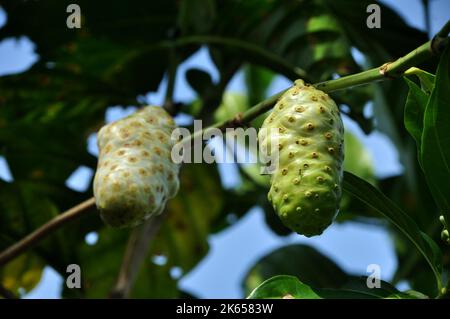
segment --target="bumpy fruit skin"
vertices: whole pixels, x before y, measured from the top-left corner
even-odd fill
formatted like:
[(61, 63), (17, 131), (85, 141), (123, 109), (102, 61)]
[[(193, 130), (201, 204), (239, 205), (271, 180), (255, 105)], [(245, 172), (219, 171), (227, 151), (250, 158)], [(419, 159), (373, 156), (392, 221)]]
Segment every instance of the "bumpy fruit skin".
[(271, 186), (268, 197), (278, 215), (284, 224), (294, 231), (308, 237), (321, 234), (332, 222), (338, 211), (342, 190), (344, 147), (344, 129), (338, 108), (333, 100), (325, 93), (299, 80), (280, 99), (275, 106), (271, 114), (264, 122), (262, 128), (269, 129), (270, 134), (259, 132), (259, 145), (264, 150), (270, 150), (271, 141), (278, 143), (278, 164), (271, 178)]
[(171, 150), (176, 141), (171, 139), (172, 132), (175, 128), (175, 124), (171, 116), (160, 107), (152, 106), (147, 106), (132, 115), (104, 126), (100, 130), (97, 137), (99, 152), (98, 166), (94, 180), (94, 193), (97, 207), (104, 222), (114, 227), (130, 227), (138, 225), (153, 215), (160, 214), (163, 210), (167, 200), (175, 196), (179, 187), (179, 181), (178, 177), (179, 165), (174, 163), (171, 158)]

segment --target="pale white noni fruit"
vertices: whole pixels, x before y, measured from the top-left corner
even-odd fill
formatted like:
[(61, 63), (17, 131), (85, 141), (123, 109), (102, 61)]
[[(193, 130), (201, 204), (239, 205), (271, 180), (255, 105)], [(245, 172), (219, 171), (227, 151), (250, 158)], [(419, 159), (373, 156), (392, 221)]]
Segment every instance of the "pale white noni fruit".
[(171, 139), (171, 135), (176, 126), (171, 116), (162, 107), (148, 106), (127, 117), (106, 125), (100, 129), (97, 136), (99, 152), (98, 165), (94, 180), (94, 193), (97, 207), (104, 222), (114, 227), (129, 227), (136, 226), (152, 216), (162, 213), (166, 204), (167, 200), (175, 196), (179, 188), (179, 165), (173, 162), (171, 156), (171, 150), (176, 141)]

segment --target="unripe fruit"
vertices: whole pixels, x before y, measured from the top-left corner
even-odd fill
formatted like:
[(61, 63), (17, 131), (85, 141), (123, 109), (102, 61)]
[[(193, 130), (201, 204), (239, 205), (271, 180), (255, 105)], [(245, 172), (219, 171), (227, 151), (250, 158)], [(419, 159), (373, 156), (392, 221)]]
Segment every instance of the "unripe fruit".
[(174, 163), (171, 158), (171, 150), (176, 141), (171, 140), (171, 133), (175, 128), (175, 123), (169, 114), (160, 107), (148, 106), (131, 115), (100, 128), (97, 138), (99, 151), (98, 165), (94, 181), (94, 193), (97, 207), (103, 220), (108, 224), (115, 227), (135, 226), (141, 223), (153, 215), (160, 214), (163, 210), (167, 200), (175, 196), (179, 187), (179, 181), (178, 177), (179, 165)]
[(338, 108), (333, 100), (325, 93), (306, 84), (301, 79), (280, 98), (272, 112), (266, 119), (258, 136), (260, 148), (264, 151), (269, 150), (274, 142), (278, 143), (278, 164), (271, 178), (271, 185), (268, 197), (281, 220), (288, 227), (294, 231), (308, 237), (321, 234), (332, 222), (338, 211), (342, 190), (344, 147), (344, 129)]

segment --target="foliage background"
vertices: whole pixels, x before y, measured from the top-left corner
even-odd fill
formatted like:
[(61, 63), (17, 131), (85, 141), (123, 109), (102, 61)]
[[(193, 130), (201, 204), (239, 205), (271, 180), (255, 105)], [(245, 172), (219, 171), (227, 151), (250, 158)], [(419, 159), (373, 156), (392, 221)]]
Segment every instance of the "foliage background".
[[(0, 249), (4, 248), (57, 213), (84, 199), (91, 193), (90, 180), (96, 160), (95, 133), (104, 118), (109, 122), (133, 111), (132, 107), (143, 102), (162, 104), (167, 83), (164, 71), (168, 64), (166, 50), (148, 50), (152, 43), (167, 39), (173, 33), (181, 32), (181, 36), (198, 35), (216, 35), (249, 39), (286, 58), (289, 64), (300, 66), (316, 81), (381, 63), (407, 52), (427, 39), (425, 34), (405, 28), (401, 19), (383, 15), (381, 24), (393, 32), (377, 32), (368, 42), (358, 24), (346, 24), (345, 14), (334, 8), (330, 18), (313, 8), (299, 10), (305, 15), (296, 20), (282, 11), (255, 11), (251, 0), (241, 11), (220, 1), (164, 2), (155, 1), (144, 11), (138, 1), (125, 9), (116, 2), (110, 6), (79, 1), (89, 29), (73, 33), (64, 28), (65, 1), (35, 1), (39, 8), (11, 15), (6, 26), (0, 29), (0, 54), (1, 158), (0, 162), (1, 184)], [(184, 176), (186, 191), (168, 207), (174, 217), (164, 228), (148, 259), (134, 293), (138, 297), (176, 297), (181, 289), (200, 297), (242, 297), (241, 281), (246, 282), (247, 291), (265, 270), (255, 270), (248, 281), (242, 279), (258, 259), (279, 247), (294, 243), (304, 243), (318, 249), (350, 274), (364, 275), (368, 264), (381, 264), (383, 279), (390, 282), (397, 273), (399, 288), (412, 287), (424, 292), (431, 291), (428, 268), (419, 260), (408, 261), (410, 247), (379, 219), (367, 218), (372, 213), (350, 198), (340, 216), (341, 223), (333, 225), (323, 236), (311, 239), (289, 234), (273, 219), (257, 181), (251, 179), (251, 168), (240, 172), (235, 165), (219, 165), (217, 169), (209, 167), (190, 168)], [(414, 208), (424, 204), (425, 211), (434, 211), (426, 191), (407, 189), (411, 181), (422, 176), (412, 167), (412, 176), (404, 173), (409, 161), (398, 156), (405, 153), (415, 159), (410, 139), (402, 128), (402, 113), (406, 92), (405, 85), (398, 80), (394, 83), (367, 87), (337, 95), (344, 105), (346, 127), (363, 143), (354, 142), (355, 155), (348, 157), (347, 164), (359, 175), (375, 182), (393, 199), (405, 206), (420, 226), (438, 235), (426, 214)], [(257, 57), (216, 46), (189, 45), (176, 51), (183, 62), (178, 72), (174, 100), (186, 104), (176, 121), (187, 126), (192, 114), (210, 121), (228, 116), (288, 86), (293, 75), (277, 66), (271, 70), (283, 73), (273, 78), (269, 71), (254, 67), (265, 63)], [(93, 213), (58, 233), (34, 251), (16, 260), (14, 265), (2, 273), (3, 281), (26, 297), (74, 296), (72, 291), (62, 291), (62, 280), (56, 272), (64, 272), (64, 265), (74, 262), (81, 264), (88, 288), (80, 293), (86, 296), (105, 296), (116, 275), (127, 233), (105, 229)], [(383, 1), (393, 7), (411, 25), (424, 30), (421, 1)], [(450, 8), (448, 1), (431, 0), (432, 34), (450, 17), (444, 15)], [(88, 18), (95, 11), (119, 15), (116, 21)], [(287, 15), (278, 27), (260, 23), (261, 15), (269, 21), (276, 21), (277, 15)], [(214, 111), (223, 91), (239, 93), (226, 95), (219, 111)], [(411, 268), (399, 276), (398, 259)], [(334, 1), (348, 9), (357, 2)], [(287, 1), (285, 7), (306, 5), (302, 2)], [(211, 202), (204, 203), (203, 190), (210, 192)], [(6, 11), (14, 7), (10, 1), (1, 1)], [(213, 4), (224, 6), (219, 18)], [(297, 254), (300, 264), (307, 254), (304, 250)], [(198, 69), (208, 71), (215, 85)], [(172, 23), (181, 25), (181, 31), (172, 30)], [(367, 13), (361, 10), (354, 15), (366, 18)], [(276, 31), (285, 38), (269, 38)], [(369, 158), (364, 164), (351, 158)], [(303, 30), (306, 34), (295, 34), (294, 30)], [(237, 207), (226, 205), (233, 199)], [(255, 28), (259, 37), (250, 36)]]

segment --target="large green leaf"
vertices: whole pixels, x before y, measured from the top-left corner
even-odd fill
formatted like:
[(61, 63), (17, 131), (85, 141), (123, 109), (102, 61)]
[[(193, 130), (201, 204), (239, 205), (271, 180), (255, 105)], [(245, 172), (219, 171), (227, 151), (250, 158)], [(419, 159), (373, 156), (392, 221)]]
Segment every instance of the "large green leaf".
[(253, 290), (248, 297), (250, 299), (321, 299), (309, 286), (299, 281), (296, 277), (292, 276), (283, 275), (279, 275), (266, 280), (260, 285)]
[(294, 276), (301, 278), (302, 282), (309, 286), (319, 288), (336, 288), (340, 287), (349, 280), (349, 276), (338, 266), (331, 260), (313, 248), (307, 245), (297, 244), (285, 246), (268, 254), (258, 261), (248, 272), (244, 278), (242, 284), (247, 295), (265, 280), (279, 274)]
[(437, 288), (440, 290), (442, 283), (441, 274), (442, 276), (442, 257), (439, 249), (435, 249), (435, 245), (429, 245), (433, 241), (426, 236), (418, 227), (415, 222), (394, 203), (381, 192), (369, 183), (358, 177), (348, 172), (344, 173), (344, 190), (362, 201), (373, 208), (379, 213), (389, 220), (402, 233), (413, 243), (426, 260), (433, 271), (436, 280)]
[(367, 277), (351, 277), (343, 286), (338, 289), (332, 289), (326, 288), (316, 289), (317, 293), (323, 298), (348, 299), (422, 299), (427, 297), (421, 294), (415, 294), (411, 291), (401, 292), (390, 284), (384, 281), (380, 281), (380, 287), (369, 288), (367, 285)]
[(245, 80), (247, 91), (248, 100), (250, 105), (254, 105), (265, 99), (267, 96), (267, 90), (272, 81), (274, 77), (274, 73), (265, 68), (259, 67), (249, 64), (244, 67)]
[(425, 110), (420, 156), (423, 169), (425, 173), (428, 184), (439, 207), (447, 222), (450, 221), (450, 183), (447, 182), (450, 178), (450, 131), (447, 124), (450, 123), (450, 97), (449, 93), (450, 83), (450, 48), (447, 47), (442, 56), (437, 70), (435, 84)]
[(428, 102), (429, 97), (434, 86), (435, 76), (417, 68), (413, 68), (407, 71), (417, 76), (420, 81), (420, 87), (414, 82), (405, 77), (405, 80), (408, 85), (409, 89), (408, 95), (406, 101), (404, 118), (405, 126), (408, 131), (415, 140), (417, 145), (418, 153), (421, 154), (421, 142), (423, 130), (423, 125), (425, 109)]
[(420, 154), (421, 145), (421, 141), (423, 129), (423, 120), (425, 108), (428, 101), (429, 97), (426, 93), (421, 90), (419, 86), (410, 80), (406, 78), (405, 79), (409, 87), (409, 91), (406, 102), (405, 107), (405, 126), (408, 131), (415, 140), (417, 144), (417, 147)]
[(254, 289), (248, 297), (250, 299), (338, 299), (410, 299), (427, 298), (423, 295), (415, 292), (408, 292), (402, 293), (387, 283), (381, 281), (381, 287), (371, 289), (367, 287), (364, 278), (356, 279), (345, 287), (339, 289), (315, 288), (305, 284), (295, 277), (286, 275), (277, 275), (265, 281), (260, 285)]

